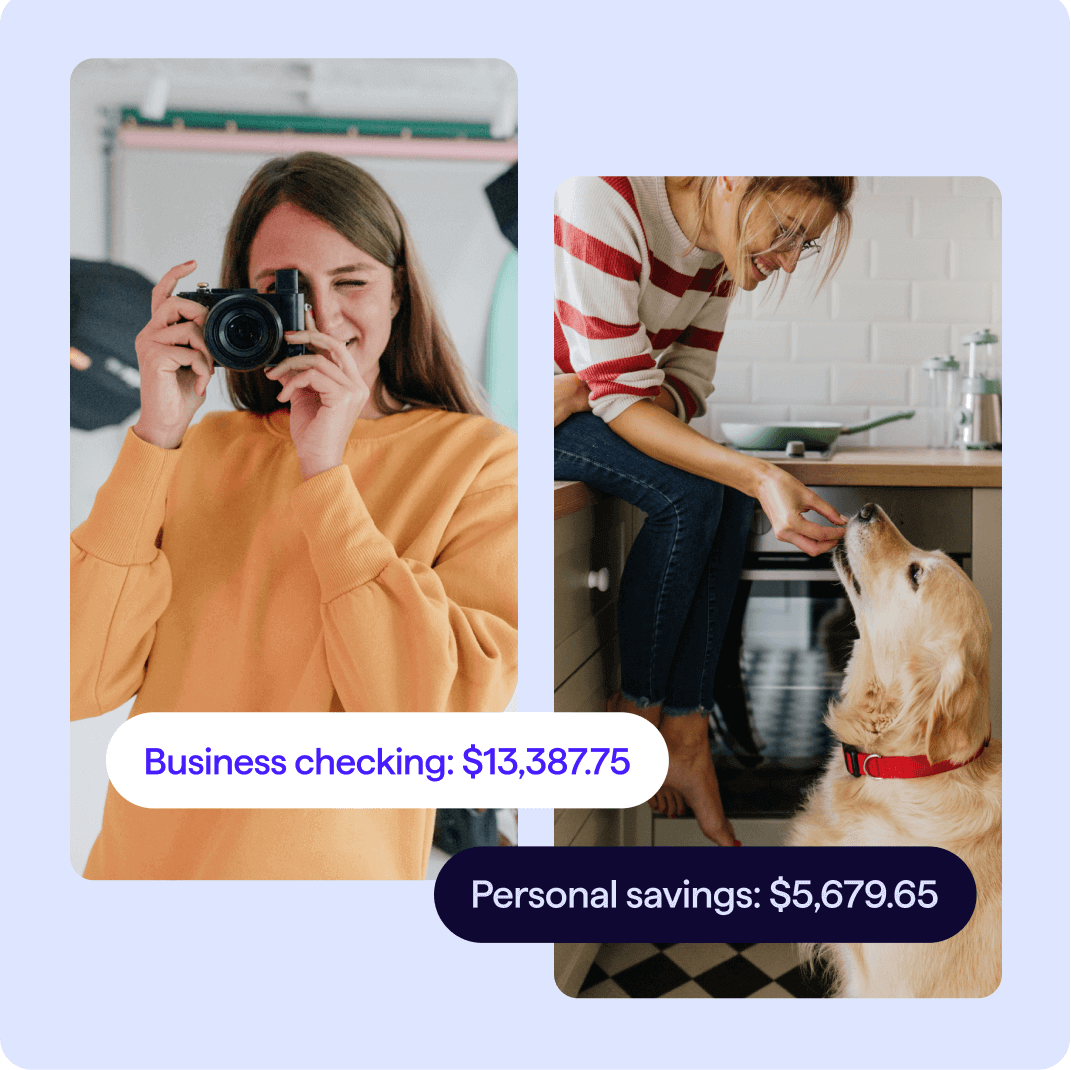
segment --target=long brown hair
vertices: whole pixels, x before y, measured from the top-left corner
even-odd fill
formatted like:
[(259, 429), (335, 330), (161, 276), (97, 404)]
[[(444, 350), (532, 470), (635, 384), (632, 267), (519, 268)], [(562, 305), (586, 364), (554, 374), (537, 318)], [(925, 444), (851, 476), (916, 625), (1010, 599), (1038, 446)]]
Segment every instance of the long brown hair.
[[(391, 269), (399, 308), (392, 322), (390, 337), (381, 358), (372, 400), (382, 413), (400, 412), (405, 406), (441, 408), (449, 411), (476, 414), (484, 412), (478, 395), (468, 381), (455, 346), (435, 305), (428, 280), (402, 216), (392, 200), (371, 175), (341, 157), (317, 152), (305, 152), (269, 160), (253, 175), (242, 194), (230, 224), (223, 252), (221, 286), (230, 289), (249, 287), (249, 255), (252, 241), (267, 214), (280, 203), (290, 203), (322, 220), (357, 247)], [(227, 370), (227, 390), (236, 408), (267, 414), (281, 407), (277, 399), (282, 386), (259, 372)]]
[[(821, 256), (826, 260), (826, 268), (819, 285), (824, 285), (838, 267), (847, 249), (852, 229), (851, 202), (857, 187), (857, 179), (853, 177), (751, 177), (746, 180), (739, 206), (736, 223), (738, 246), (745, 249), (753, 233), (762, 223), (753, 211), (765, 196), (784, 194), (796, 195), (811, 201), (824, 201), (833, 209), (832, 240), (824, 245)], [(699, 227), (701, 228), (717, 180), (716, 176), (695, 176), (687, 180), (688, 185), (697, 186)], [(728, 265), (735, 275), (738, 265)], [(691, 239), (694, 245), (698, 237), (698, 232)]]

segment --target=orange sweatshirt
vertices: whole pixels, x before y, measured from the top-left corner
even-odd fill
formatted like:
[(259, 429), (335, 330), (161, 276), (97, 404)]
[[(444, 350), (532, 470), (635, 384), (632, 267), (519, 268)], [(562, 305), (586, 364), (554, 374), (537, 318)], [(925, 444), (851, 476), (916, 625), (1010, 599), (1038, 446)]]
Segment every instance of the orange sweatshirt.
[[(515, 435), (484, 418), (420, 409), (355, 424), (341, 465), (302, 483), (287, 414), (211, 413), (188, 431), (179, 450), (161, 450), (128, 433), (114, 470), (99, 492), (91, 516), (72, 535), (71, 719), (100, 715), (138, 694), (131, 716), (148, 711), (490, 711), (504, 709), (515, 687), (517, 666), (517, 449)], [(109, 787), (102, 828), (86, 866), (85, 877), (124, 879), (420, 879), (430, 850), (434, 810), (159, 810), (134, 807)]]

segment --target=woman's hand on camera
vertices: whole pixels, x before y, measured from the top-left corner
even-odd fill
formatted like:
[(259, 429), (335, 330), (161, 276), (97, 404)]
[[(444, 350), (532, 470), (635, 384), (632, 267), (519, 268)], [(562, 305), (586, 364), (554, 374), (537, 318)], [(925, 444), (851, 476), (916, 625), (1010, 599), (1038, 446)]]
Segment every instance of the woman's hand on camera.
[[(844, 536), (846, 519), (834, 508), (799, 481), (775, 465), (770, 464), (760, 479), (757, 496), (763, 510), (770, 521), (775, 535), (778, 539), (794, 545), (812, 557), (831, 549)], [(813, 510), (837, 526), (827, 527), (805, 519), (802, 514)]]
[(311, 352), (288, 358), (265, 371), (267, 377), (283, 384), (277, 400), (281, 403), (290, 402), (290, 427), (304, 480), (342, 463), (344, 450), (354, 424), (370, 399), (370, 389), (359, 373), (356, 363), (344, 343), (317, 330), (313, 313), (307, 311), (305, 331), (287, 332), (286, 339), (289, 344), (304, 344)]
[(214, 370), (212, 357), (206, 348), (202, 328), (208, 309), (196, 302), (172, 296), (178, 281), (196, 269), (196, 261), (189, 261), (170, 270), (152, 290), (151, 320), (137, 337), (135, 344), (140, 373), (141, 411), (133, 430), (138, 437), (152, 444), (169, 449), (178, 448), (193, 416), (203, 403), (207, 387)]

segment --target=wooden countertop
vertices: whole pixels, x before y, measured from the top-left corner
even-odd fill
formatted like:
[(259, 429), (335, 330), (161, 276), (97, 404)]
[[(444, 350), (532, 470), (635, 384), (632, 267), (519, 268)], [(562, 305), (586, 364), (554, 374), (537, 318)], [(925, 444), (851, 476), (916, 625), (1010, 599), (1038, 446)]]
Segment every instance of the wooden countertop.
[(848, 486), (885, 486), (1000, 487), (1002, 475), (1002, 452), (998, 450), (931, 449), (914, 447), (857, 447), (837, 450), (829, 460), (784, 459), (774, 462), (807, 485)]
[[(1002, 453), (998, 450), (931, 449), (912, 447), (858, 447), (838, 449), (829, 460), (784, 459), (773, 462), (809, 486), (877, 486), (998, 488), (1002, 486)], [(555, 482), (555, 519), (576, 511), (596, 500), (597, 495), (583, 483)]]

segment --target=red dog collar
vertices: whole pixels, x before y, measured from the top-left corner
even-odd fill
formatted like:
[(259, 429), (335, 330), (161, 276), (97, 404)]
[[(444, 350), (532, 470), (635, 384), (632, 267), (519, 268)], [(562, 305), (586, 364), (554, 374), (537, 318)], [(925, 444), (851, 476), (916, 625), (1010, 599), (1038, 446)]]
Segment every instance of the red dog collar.
[(962, 767), (978, 759), (984, 752), (990, 741), (989, 737), (972, 757), (961, 763), (946, 760), (931, 764), (925, 755), (903, 756), (880, 756), (876, 754), (862, 752), (850, 744), (841, 743), (848, 772), (854, 777), (866, 776), (876, 779), (901, 779), (927, 777)]

